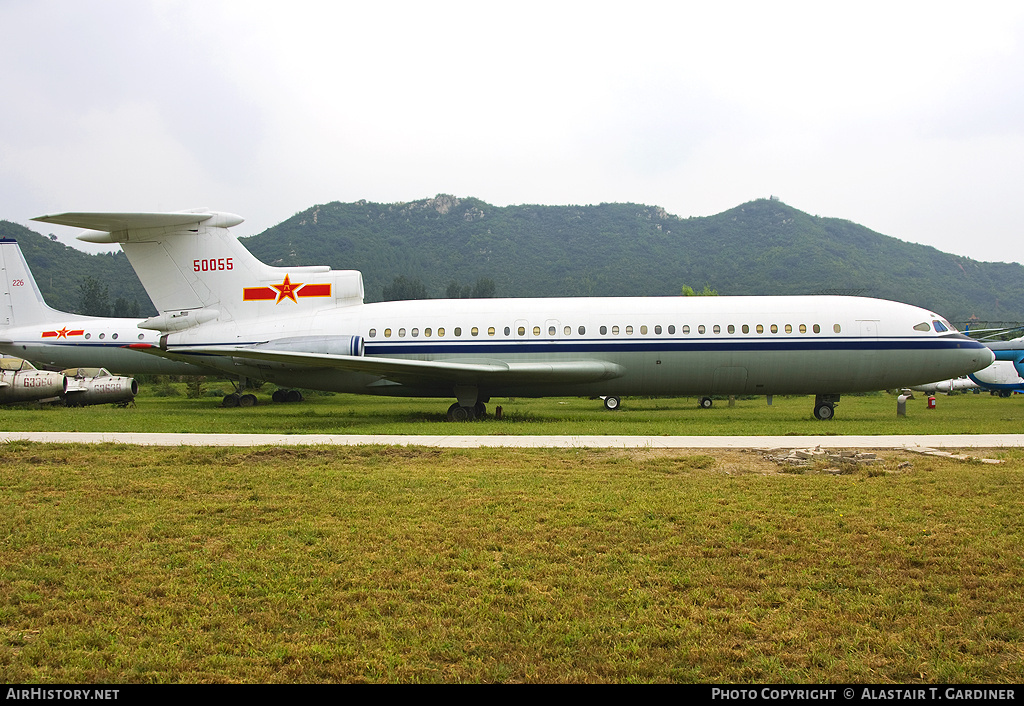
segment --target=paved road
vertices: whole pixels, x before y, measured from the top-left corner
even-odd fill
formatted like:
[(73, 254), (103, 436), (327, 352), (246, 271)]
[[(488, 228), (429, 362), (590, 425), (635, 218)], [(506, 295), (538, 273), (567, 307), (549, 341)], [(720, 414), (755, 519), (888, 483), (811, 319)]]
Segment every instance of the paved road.
[(748, 449), (787, 448), (906, 449), (995, 448), (1024, 446), (1024, 434), (844, 436), (492, 436), (345, 435), (217, 434), (83, 432), (0, 432), (0, 442), (23, 440), (50, 443), (111, 443), (150, 446), (262, 446), (325, 445), (405, 445), (461, 448), (494, 447), (572, 448), (693, 448), (702, 449), (725, 448)]

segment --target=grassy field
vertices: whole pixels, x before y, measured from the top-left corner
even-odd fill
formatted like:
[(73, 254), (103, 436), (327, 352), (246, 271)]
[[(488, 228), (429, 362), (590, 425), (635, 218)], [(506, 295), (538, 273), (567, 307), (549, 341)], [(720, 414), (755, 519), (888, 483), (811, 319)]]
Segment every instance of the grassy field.
[[(0, 680), (10, 683), (243, 682), (1023, 682), (1024, 678), (1024, 529), (1024, 451), (988, 452), (1000, 465), (891, 453), (873, 466), (779, 466), (756, 452), (725, 451), (500, 449), (454, 450), (416, 447), (162, 448), (13, 442), (0, 446)], [(915, 399), (906, 419), (895, 419), (895, 401), (885, 396), (845, 397), (831, 423), (810, 419), (810, 398), (750, 400), (699, 411), (694, 400), (629, 400), (621, 412), (607, 413), (596, 400), (498, 400), (510, 418), (455, 425), (442, 422), (439, 402), (338, 397), (313, 398), (309, 405), (223, 410), (214, 399), (140, 398), (137, 408), (0, 409), (2, 428), (405, 433), (560, 433), (849, 433), (1018, 431), (1018, 398), (940, 397), (935, 411)]]
[[(927, 410), (925, 395), (909, 401), (907, 417), (897, 417), (895, 396), (879, 394), (843, 397), (832, 420), (821, 422), (812, 416), (813, 397), (776, 397), (770, 407), (764, 398), (738, 399), (731, 408), (726, 400), (717, 400), (712, 410), (699, 409), (696, 398), (626, 398), (620, 411), (608, 412), (600, 400), (569, 398), (491, 400), (488, 419), (460, 424), (447, 423), (444, 415), (451, 400), (364, 397), (355, 395), (310, 396), (301, 404), (273, 404), (264, 393), (258, 406), (246, 409), (221, 407), (220, 398), (155, 397), (141, 394), (134, 407), (120, 408), (109, 405), (72, 409), (56, 407), (44, 408), (28, 406), (0, 408), (0, 431), (82, 431), (259, 433), (417, 434), (432, 435), (471, 434), (531, 435), (538, 434), (603, 435), (787, 435), (1020, 433), (1024, 428), (1024, 396), (1002, 399), (985, 395), (939, 396), (936, 409)], [(502, 420), (493, 418), (497, 406), (502, 407)]]
[(13, 682), (1024, 682), (1024, 612), (1021, 514), (1024, 495), (1024, 456), (1014, 450), (997, 466), (918, 456), (890, 456), (874, 467), (792, 470), (748, 452), (708, 454), (669, 451), (457, 450), (387, 447), (323, 447), (236, 449), (13, 444), (0, 451), (0, 681)]

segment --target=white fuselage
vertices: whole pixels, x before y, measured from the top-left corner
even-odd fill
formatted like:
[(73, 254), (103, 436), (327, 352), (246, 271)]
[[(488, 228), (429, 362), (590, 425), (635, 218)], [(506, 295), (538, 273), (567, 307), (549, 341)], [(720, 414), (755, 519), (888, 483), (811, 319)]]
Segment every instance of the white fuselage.
[[(689, 297), (426, 300), (377, 303), (327, 309), (308, 315), (262, 317), (238, 323), (219, 321), (168, 334), (162, 343), (170, 352), (187, 353), (190, 346), (247, 345), (300, 336), (362, 336), (366, 357), (474, 363), (496, 362), (549, 364), (602, 360), (612, 372), (602, 378), (518, 382), (498, 376), (476, 380), (481, 398), (492, 396), (603, 395), (833, 394), (901, 387), (965, 374), (985, 367), (994, 359), (986, 347), (952, 330), (937, 331), (932, 323), (941, 320), (935, 313), (913, 306), (866, 297)], [(309, 367), (197, 355), (202, 365), (291, 386), (367, 394), (450, 397), (451, 383), (400, 383), (377, 375), (324, 368), (312, 374)], [(284, 315), (290, 302), (283, 300), (276, 311)]]
[(0, 352), (26, 359), (38, 364), (60, 369), (76, 367), (105, 368), (115, 373), (132, 374), (167, 374), (188, 375), (207, 374), (212, 372), (186, 363), (164, 359), (127, 348), (132, 343), (158, 343), (159, 332), (138, 328), (143, 319), (89, 317), (66, 314), (67, 320), (36, 323), (29, 325), (0, 329)]

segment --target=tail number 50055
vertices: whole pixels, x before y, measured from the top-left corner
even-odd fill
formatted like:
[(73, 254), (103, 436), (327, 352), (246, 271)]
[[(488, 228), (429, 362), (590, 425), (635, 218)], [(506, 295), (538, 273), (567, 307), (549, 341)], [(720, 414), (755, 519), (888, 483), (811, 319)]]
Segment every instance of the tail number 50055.
[(229, 258), (207, 259), (197, 259), (193, 261), (193, 271), (198, 272), (233, 270), (233, 258)]

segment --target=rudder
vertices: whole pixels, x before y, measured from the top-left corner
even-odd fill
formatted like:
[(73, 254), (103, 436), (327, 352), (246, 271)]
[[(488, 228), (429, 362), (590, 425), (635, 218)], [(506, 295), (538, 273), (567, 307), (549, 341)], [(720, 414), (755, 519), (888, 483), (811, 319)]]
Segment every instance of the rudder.
[(0, 269), (2, 276), (3, 297), (0, 306), (0, 326), (10, 327), (65, 320), (71, 315), (51, 308), (45, 302), (17, 241), (12, 239), (0, 239)]

